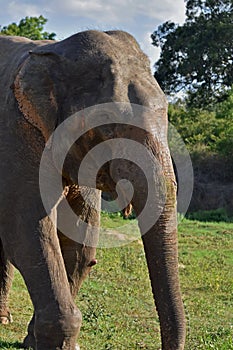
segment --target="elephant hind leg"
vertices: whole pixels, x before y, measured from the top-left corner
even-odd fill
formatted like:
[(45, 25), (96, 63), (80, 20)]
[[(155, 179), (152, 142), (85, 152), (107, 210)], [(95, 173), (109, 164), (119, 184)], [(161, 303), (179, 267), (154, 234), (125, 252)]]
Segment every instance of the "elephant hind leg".
[(1, 240), (0, 241), (0, 324), (7, 324), (11, 322), (12, 322), (12, 317), (8, 307), (8, 299), (9, 293), (12, 283), (14, 270), (13, 266), (6, 257), (4, 252), (3, 247)]

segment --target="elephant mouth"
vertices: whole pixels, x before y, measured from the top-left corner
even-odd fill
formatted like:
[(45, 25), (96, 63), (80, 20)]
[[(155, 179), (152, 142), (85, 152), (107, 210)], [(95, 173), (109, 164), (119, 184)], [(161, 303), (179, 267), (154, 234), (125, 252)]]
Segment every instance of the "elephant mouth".
[(96, 187), (100, 190), (104, 192), (107, 192), (112, 194), (112, 197), (114, 197), (116, 183), (115, 183), (110, 174), (110, 162), (107, 162), (100, 168), (97, 174), (96, 181)]

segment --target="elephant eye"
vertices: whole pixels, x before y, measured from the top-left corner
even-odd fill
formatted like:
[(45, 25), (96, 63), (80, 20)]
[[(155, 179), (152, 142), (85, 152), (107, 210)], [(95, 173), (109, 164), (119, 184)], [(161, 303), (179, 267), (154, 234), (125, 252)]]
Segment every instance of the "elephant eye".
[(100, 74), (99, 73), (98, 80), (99, 84), (101, 88), (105, 85), (105, 81), (104, 77)]
[(97, 75), (86, 78), (87, 79), (85, 83), (83, 84), (83, 88), (89, 92), (94, 91), (96, 91), (96, 89), (101, 89), (103, 88), (105, 84), (105, 80), (101, 74)]

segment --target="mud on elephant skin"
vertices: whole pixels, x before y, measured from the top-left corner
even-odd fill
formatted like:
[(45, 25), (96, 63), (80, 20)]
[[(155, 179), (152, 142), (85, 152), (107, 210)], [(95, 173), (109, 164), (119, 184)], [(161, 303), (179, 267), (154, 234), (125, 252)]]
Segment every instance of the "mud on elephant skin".
[[(24, 279), (34, 306), (34, 315), (30, 323), (24, 345), (39, 350), (74, 350), (81, 323), (81, 314), (74, 302), (74, 298), (87, 274), (95, 263), (95, 247), (75, 242), (69, 238), (69, 232), (60, 232), (51, 220), (50, 214), (56, 215), (61, 221), (60, 208), (66, 200), (72, 209), (89, 227), (93, 226), (98, 227), (100, 219), (100, 201), (101, 191), (114, 191), (117, 179), (128, 178), (134, 185), (134, 193), (131, 203), (137, 215), (141, 212), (147, 196), (145, 180), (134, 165), (119, 161), (105, 164), (98, 175), (96, 189), (88, 187), (88, 181), (80, 186), (77, 175), (83, 157), (96, 145), (107, 139), (125, 138), (141, 143), (154, 160), (152, 170), (155, 187), (159, 169), (156, 165), (159, 161), (168, 191), (163, 209), (156, 223), (142, 236), (154, 298), (160, 321), (162, 345), (162, 350), (183, 350), (185, 340), (185, 319), (179, 284), (178, 269), (176, 214), (176, 187), (174, 174), (167, 144), (167, 101), (151, 73), (149, 61), (131, 35), (121, 31), (98, 32), (86, 30), (60, 42), (42, 41), (34, 42), (24, 38), (12, 37), (0, 37), (0, 115), (0, 170), (3, 175), (0, 179), (0, 315), (6, 324), (9, 319), (7, 300), (12, 278), (13, 265), (19, 270)], [(154, 116), (149, 125), (151, 132), (129, 126), (112, 124), (98, 127), (85, 133), (71, 148), (66, 158), (62, 172), (64, 188), (55, 200), (51, 213), (46, 212), (41, 198), (39, 184), (39, 167), (42, 154), (49, 137), (60, 124), (74, 113), (88, 107), (110, 102), (115, 103), (136, 104), (150, 108)], [(150, 208), (152, 218), (159, 204), (155, 202)], [(157, 139), (154, 135), (155, 128), (160, 129), (161, 140)], [(146, 121), (147, 115), (142, 114), (142, 124)], [(143, 222), (139, 221), (139, 226), (142, 230)], [(57, 171), (54, 164), (53, 172)], [(95, 206), (87, 205), (94, 202)]]

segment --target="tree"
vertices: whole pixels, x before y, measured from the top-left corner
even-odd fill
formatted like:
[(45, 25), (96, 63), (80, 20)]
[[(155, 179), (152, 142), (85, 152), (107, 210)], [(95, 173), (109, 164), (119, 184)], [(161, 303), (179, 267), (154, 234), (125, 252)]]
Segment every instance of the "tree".
[(210, 107), (217, 101), (224, 100), (227, 95), (226, 92), (230, 89), (233, 84), (233, 67), (232, 63), (233, 53), (233, 4), (232, 0), (185, 0), (186, 4), (186, 19), (184, 25), (178, 25), (169, 21), (162, 24), (158, 28), (152, 35), (153, 45), (160, 46), (161, 50), (160, 58), (155, 64), (155, 77), (161, 86), (167, 94), (176, 93), (180, 91), (186, 91), (187, 101), (189, 105), (197, 107)]
[(168, 114), (169, 120), (176, 128), (184, 141), (191, 155), (199, 155), (203, 156), (214, 155), (222, 156), (229, 159), (232, 164), (233, 156), (233, 88), (228, 91), (228, 97), (222, 102), (216, 104), (215, 109), (211, 111), (202, 109), (187, 109), (185, 105), (179, 100), (174, 103), (169, 104)]
[(0, 34), (2, 35), (21, 36), (26, 37), (33, 40), (41, 40), (46, 39), (53, 40), (57, 34), (53, 33), (49, 33), (45, 31), (42, 30), (44, 30), (44, 26), (47, 22), (47, 19), (42, 16), (38, 16), (40, 17), (24, 17), (26, 18), (20, 20), (19, 24), (13, 23), (9, 25), (2, 28), (0, 26)]
[(233, 151), (232, 153), (233, 147), (233, 87), (229, 92), (227, 97), (226, 100), (219, 104), (216, 109), (216, 115), (217, 119), (224, 121), (224, 125), (221, 130), (220, 139), (216, 146), (218, 152), (227, 156), (231, 157), (232, 160), (233, 156)]

